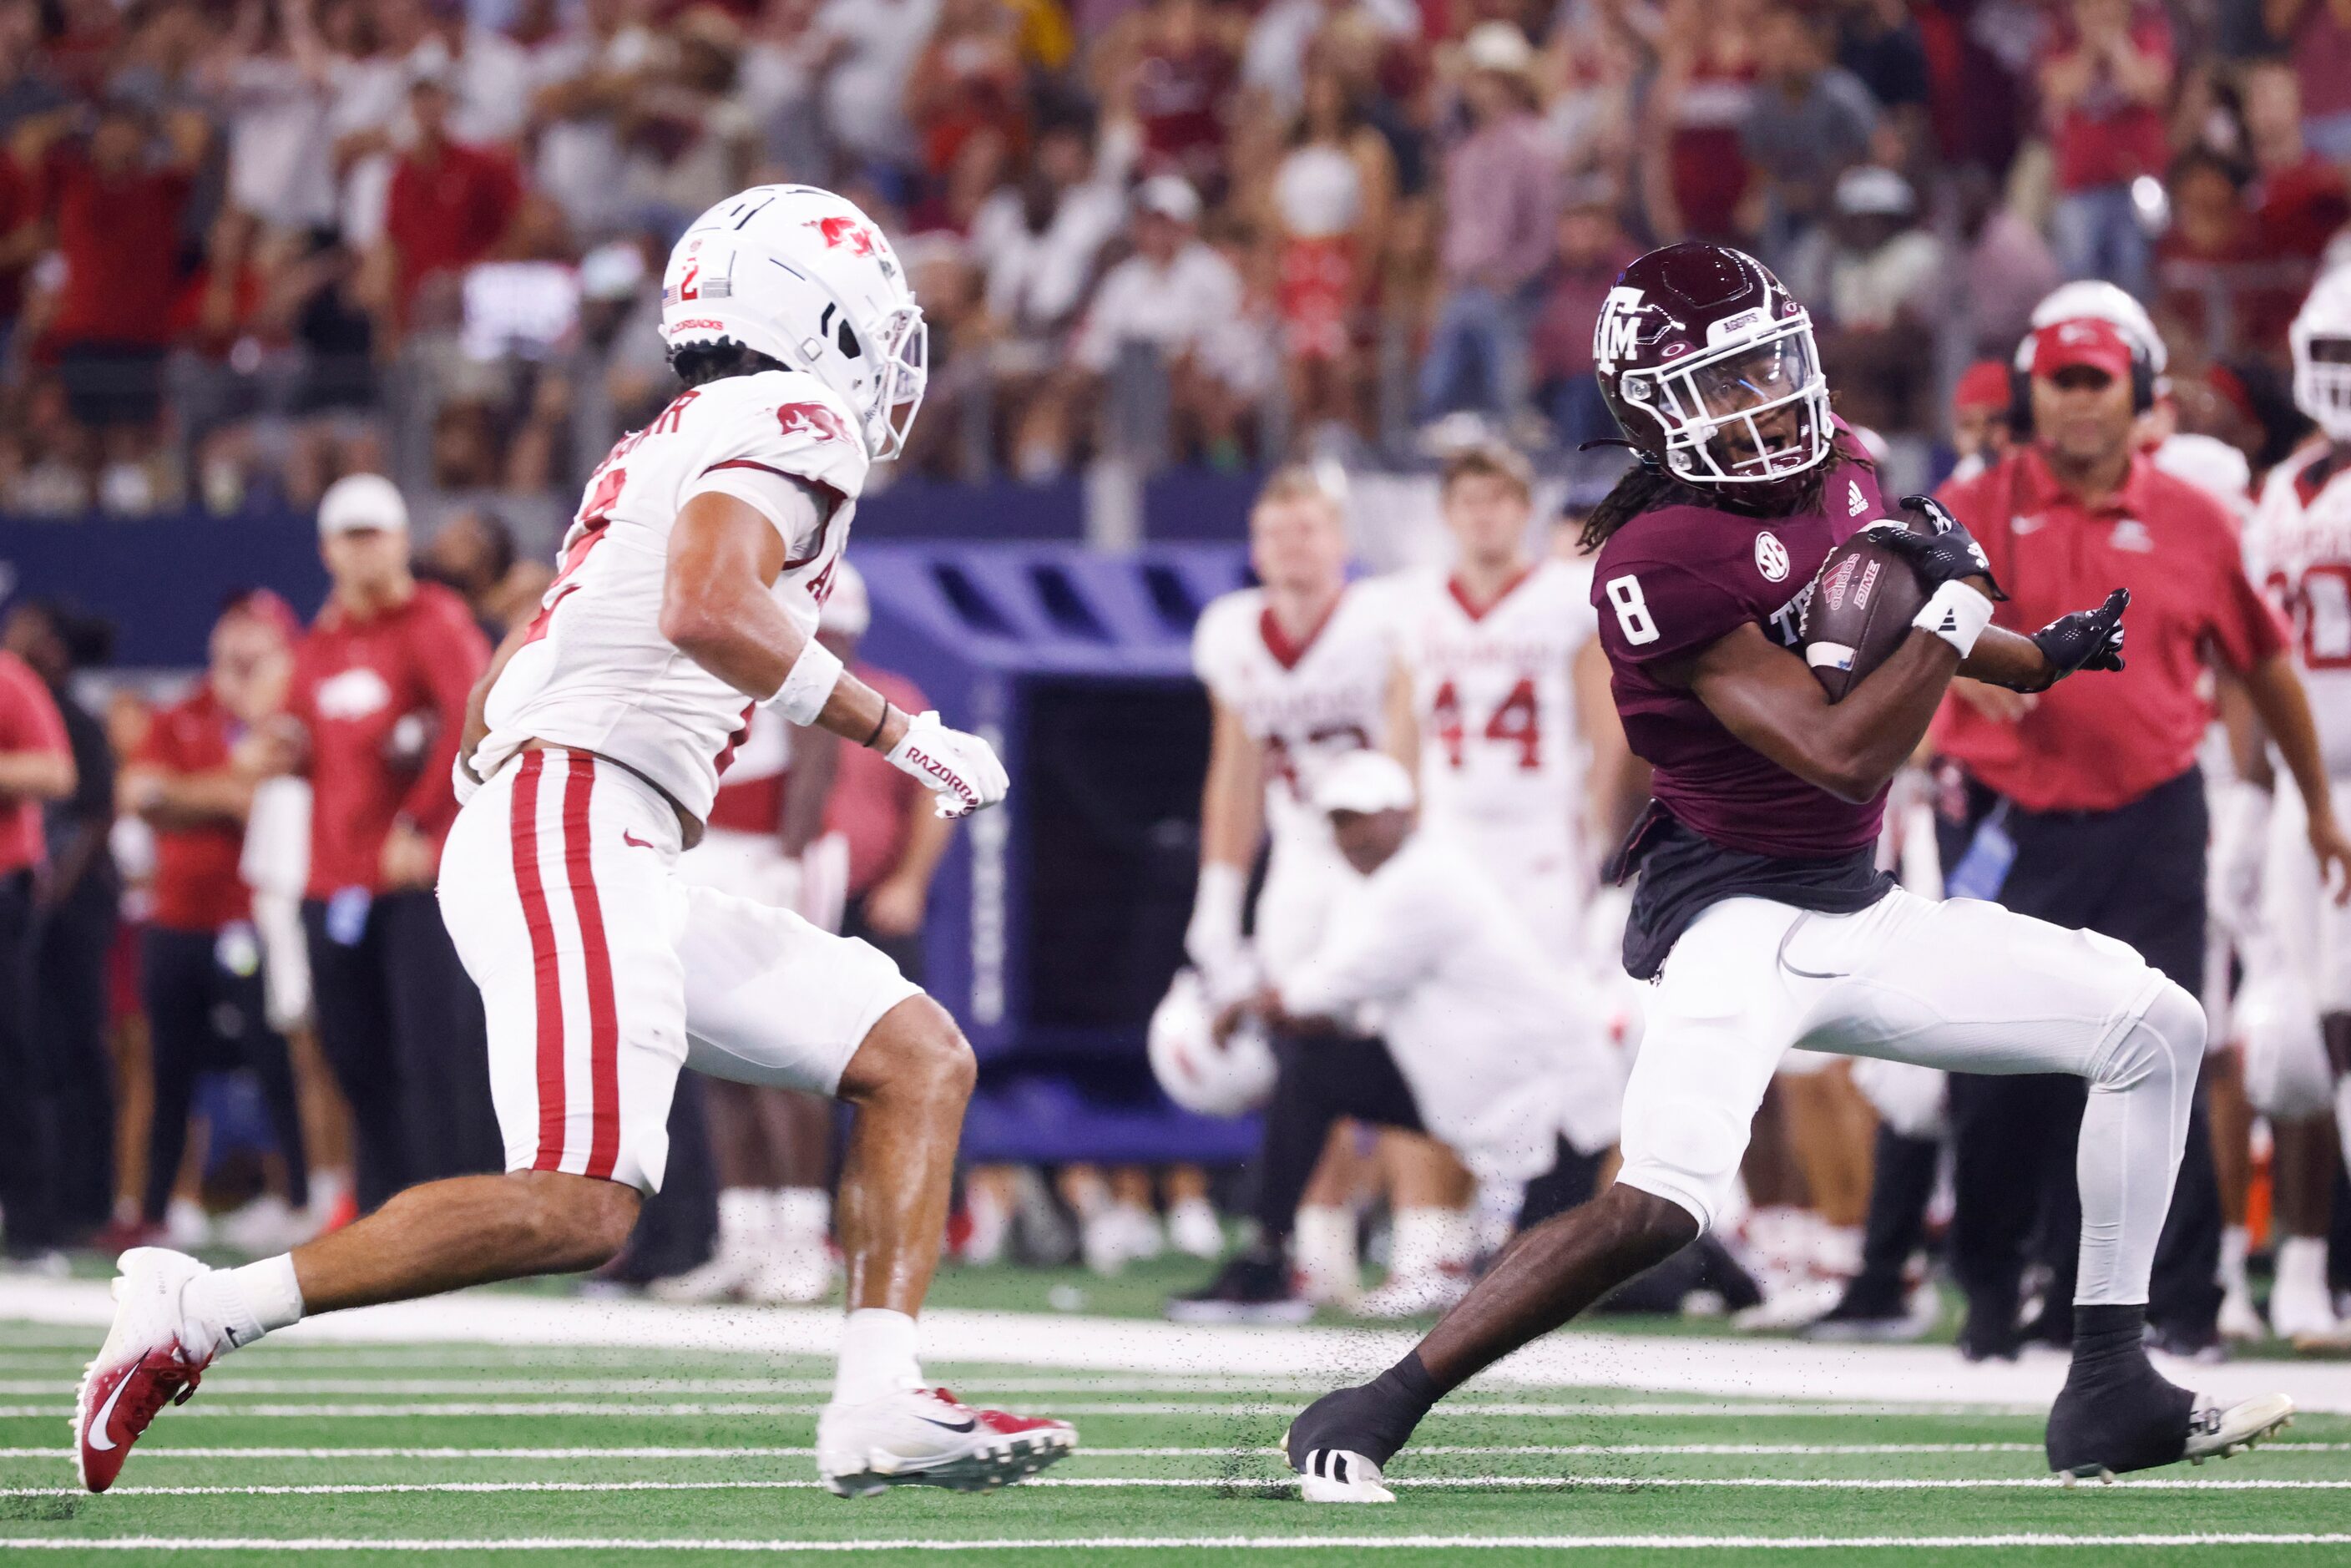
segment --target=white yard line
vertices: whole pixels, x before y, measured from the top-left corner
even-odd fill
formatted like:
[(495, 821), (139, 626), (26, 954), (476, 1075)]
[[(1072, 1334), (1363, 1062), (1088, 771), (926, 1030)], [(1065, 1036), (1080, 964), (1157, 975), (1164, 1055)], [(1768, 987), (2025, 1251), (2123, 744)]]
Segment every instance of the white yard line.
[[(2029, 1357), (2017, 1363), (1967, 1364), (1947, 1346), (1832, 1345), (1693, 1336), (1667, 1338), (1579, 1330), (1548, 1336), (1480, 1375), (1485, 1385), (1620, 1387), (1727, 1396), (1935, 1404), (1988, 1402), (2047, 1406), (2066, 1375), (2062, 1358)], [(924, 1314), (925, 1359), (1151, 1375), (1201, 1372), (1353, 1381), (1392, 1363), (1416, 1341), (1411, 1331), (1346, 1328), (1199, 1325), (1043, 1313), (941, 1310)], [(831, 1356), (839, 1339), (841, 1314), (832, 1309), (682, 1308), (642, 1300), (564, 1299), (478, 1291), (324, 1316), (284, 1332), (287, 1343), (472, 1343), (546, 1346), (570, 1345)], [(2204, 1394), (2228, 1401), (2283, 1388), (2308, 1411), (2351, 1412), (2351, 1364), (2240, 1362), (2181, 1371)], [(95, 1328), (111, 1321), (111, 1301), (102, 1282), (0, 1277), (0, 1317)]]
[[(699, 1459), (721, 1458), (808, 1458), (816, 1452), (811, 1446), (487, 1448), (427, 1447), (185, 1447), (151, 1445), (139, 1449), (141, 1459), (290, 1459), (332, 1461), (368, 1459), (496, 1459), (563, 1461), (588, 1459)], [(1405, 1451), (1412, 1456), (1493, 1457), (1867, 1457), (2043, 1453), (2043, 1443), (1823, 1444), (1719, 1444), (1416, 1445)], [(1077, 1456), (1085, 1458), (1220, 1458), (1240, 1454), (1276, 1454), (1275, 1447), (1082, 1447)], [(2262, 1455), (2351, 1453), (2351, 1442), (2285, 1441), (2262, 1444)], [(47, 1448), (0, 1448), (0, 1459), (74, 1460), (70, 1447)]]
[[(290, 1419), (573, 1416), (619, 1417), (813, 1416), (824, 1407), (816, 1404), (716, 1404), (705, 1402), (465, 1401), (337, 1404), (231, 1403), (199, 1399), (170, 1415), (173, 1421), (193, 1417)], [(1769, 1404), (1604, 1402), (1463, 1402), (1440, 1404), (1424, 1419), (1496, 1417), (1568, 1419), (1608, 1417), (1784, 1417), (2044, 1416), (2044, 1406), (1858, 1404)], [(1286, 1416), (1295, 1415), (1303, 1400), (1275, 1402), (1043, 1402), (1038, 1408), (1060, 1416)], [(0, 1405), (0, 1419), (68, 1419), (74, 1414), (70, 1406)]]
[(462, 1539), (99, 1537), (36, 1537), (0, 1535), (0, 1547), (67, 1551), (264, 1552), (285, 1554), (334, 1552), (701, 1552), (768, 1554), (897, 1552), (1159, 1551), (1256, 1551), (1318, 1549), (1348, 1551), (1593, 1550), (1983, 1550), (2077, 1547), (2094, 1549), (2231, 1546), (2339, 1546), (2351, 1544), (2351, 1532), (2216, 1532), (2074, 1535), (2049, 1533), (1891, 1536), (1527, 1535), (1482, 1537), (1452, 1535), (1328, 1536), (1301, 1535), (947, 1539), (781, 1540), (597, 1537), (525, 1537)]
[[(1985, 1478), (1682, 1478), (1571, 1473), (1564, 1476), (1388, 1477), (1389, 1486), (1415, 1490), (1730, 1490), (1849, 1491), (1923, 1491), (2041, 1490), (2063, 1488), (2056, 1477)], [(583, 1494), (811, 1490), (824, 1484), (817, 1479), (468, 1481), (158, 1486), (134, 1485), (111, 1489), (110, 1497), (254, 1497), (533, 1493)], [(1270, 1490), (1295, 1488), (1298, 1476), (1273, 1477), (1043, 1477), (1022, 1481), (1023, 1489), (1088, 1490)], [(2351, 1491), (2351, 1479), (2156, 1479), (2117, 1481), (2116, 1486), (2139, 1490), (2205, 1492)], [(0, 1497), (77, 1498), (86, 1495), (81, 1488), (0, 1488)]]

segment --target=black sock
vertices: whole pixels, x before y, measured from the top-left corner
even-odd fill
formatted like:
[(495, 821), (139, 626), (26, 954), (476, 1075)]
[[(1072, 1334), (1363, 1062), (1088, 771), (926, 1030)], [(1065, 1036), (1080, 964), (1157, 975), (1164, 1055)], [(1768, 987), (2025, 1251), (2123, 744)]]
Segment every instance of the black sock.
[(2076, 1304), (2074, 1308), (2074, 1364), (2078, 1367), (2090, 1367), (2122, 1357), (2143, 1354), (2147, 1311), (2145, 1303), (2100, 1305)]
[(1352, 1450), (1383, 1466), (1405, 1445), (1417, 1423), (1444, 1394), (1425, 1368), (1416, 1350), (1366, 1385), (1338, 1390), (1315, 1402), (1293, 1422), (1286, 1442), (1292, 1466), (1305, 1469), (1309, 1455), (1318, 1450)]

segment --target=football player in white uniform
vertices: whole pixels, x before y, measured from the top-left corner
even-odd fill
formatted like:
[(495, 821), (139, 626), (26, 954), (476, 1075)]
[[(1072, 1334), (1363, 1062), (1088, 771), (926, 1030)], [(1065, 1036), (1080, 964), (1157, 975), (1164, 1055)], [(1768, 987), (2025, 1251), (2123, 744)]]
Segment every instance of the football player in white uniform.
[[(1185, 945), (1213, 1011), (1256, 992), (1265, 980), (1283, 978), (1315, 948), (1332, 900), (1353, 878), (1311, 796), (1317, 771), (1332, 759), (1365, 747), (1404, 752), (1409, 744), (1390, 710), (1393, 621), (1378, 590), (1346, 580), (1347, 533), (1338, 503), (1310, 470), (1291, 467), (1271, 476), (1250, 511), (1251, 559), (1261, 586), (1236, 591), (1209, 604), (1195, 628), (1194, 667), (1209, 692), (1213, 717), (1210, 758), (1203, 794), (1200, 878)], [(1348, 1300), (1355, 1290), (1354, 1217), (1329, 1170), (1301, 1195), (1296, 1179), (1259, 1181), (1259, 1241), (1231, 1260), (1207, 1290), (1170, 1302), (1170, 1314), (1187, 1318), (1303, 1317), (1314, 1298)], [(1414, 1137), (1392, 1154), (1397, 1211), (1456, 1211), (1468, 1179), (1447, 1152), (1426, 1138)], [(1251, 936), (1243, 932), (1249, 875), (1261, 842), (1270, 848)], [(1287, 1175), (1300, 1159), (1311, 1166), (1319, 1151), (1267, 1149), (1266, 1161)], [(1295, 1293), (1285, 1246), (1294, 1224), (1305, 1298)], [(1431, 1215), (1418, 1214), (1405, 1228), (1418, 1235)]]
[[(2215, 846), (2215, 906), (2237, 936), (2247, 972), (2236, 1009), (2248, 1098), (2270, 1120), (2274, 1139), (2275, 1205), (2282, 1233), (2269, 1311), (2272, 1332), (2305, 1346), (2336, 1348), (2351, 1341), (2351, 1327), (2337, 1320), (2326, 1279), (2336, 1136), (2351, 1123), (2351, 915), (2327, 894), (2307, 838), (2299, 794), (2273, 789), (2275, 769), (2258, 735), (2222, 806)], [(2325, 434), (2270, 472), (2244, 541), (2247, 566), (2292, 618), (2297, 658), (2338, 808), (2351, 808), (2351, 272), (2337, 271), (2318, 282), (2290, 329), (2295, 402)]]
[(1412, 573), (1395, 581), (1398, 673), (1417, 726), (1424, 827), (1451, 838), (1499, 883), (1545, 953), (1565, 962), (1580, 951), (1580, 917), (1593, 890), (1600, 854), (1628, 824), (1640, 799), (1627, 785), (1631, 759), (1607, 690), (1608, 672), (1589, 600), (1591, 568), (1531, 549), (1531, 475), (1521, 456), (1505, 445), (1479, 444), (1460, 450), (1445, 464), (1440, 493), (1445, 523), (1458, 548), (1449, 570)]
[(914, 1320), (936, 1262), (974, 1058), (949, 1015), (870, 946), (820, 931), (793, 913), (684, 883), (676, 859), (700, 834), (747, 715), (758, 703), (885, 754), (959, 816), (999, 802), (1008, 780), (987, 741), (892, 707), (814, 639), (869, 465), (900, 451), (925, 382), (924, 320), (890, 244), (855, 204), (811, 186), (773, 185), (747, 190), (700, 216), (675, 246), (664, 278), (662, 330), (684, 390), (649, 426), (621, 440), (592, 478), (538, 618), (509, 637), (475, 696), (458, 766), (462, 807), (444, 857), (439, 895), (458, 951), (485, 997), (495, 1098), (509, 1170), (411, 1187), (369, 1217), (284, 1255), (232, 1271), (154, 1248), (123, 1255), (112, 1331), (81, 1385), (76, 1423), (83, 1482), (103, 1490), (157, 1411), (191, 1392), (214, 1359), (308, 1314), (600, 1264), (622, 1246), (667, 1161), (666, 1114), (679, 1068), (839, 1096), (861, 1108), (841, 1176), (840, 1214), (850, 1305), (832, 1399), (817, 1422), (818, 1470), (843, 1496), (913, 1482), (978, 1490), (1018, 1479), (1074, 1449), (1071, 1427), (968, 1408), (921, 1381)]

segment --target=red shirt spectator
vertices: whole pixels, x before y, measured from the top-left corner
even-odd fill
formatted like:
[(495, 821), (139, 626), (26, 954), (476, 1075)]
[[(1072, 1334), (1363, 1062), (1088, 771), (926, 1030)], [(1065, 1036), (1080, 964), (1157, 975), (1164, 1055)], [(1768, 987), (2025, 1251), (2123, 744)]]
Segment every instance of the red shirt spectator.
[[(212, 932), (250, 915), (250, 893), (239, 872), (244, 836), (242, 824), (224, 819), (156, 831), (152, 920), (160, 928), (190, 932)], [(245, 727), (205, 682), (188, 697), (156, 715), (131, 762), (177, 775), (213, 773), (229, 767), (232, 747)]]
[[(923, 788), (913, 777), (890, 765), (878, 751), (852, 745), (840, 747), (838, 772), (826, 810), (826, 831), (844, 834), (849, 844), (848, 894), (852, 899), (867, 891), (899, 865), (906, 846), (910, 813), (929, 809)], [(902, 712), (919, 715), (931, 706), (922, 691), (905, 677), (860, 663), (851, 671)]]
[[(63, 720), (49, 692), (30, 666), (15, 654), (0, 650), (0, 759), (28, 752), (68, 759), (70, 755)], [(46, 862), (42, 800), (31, 795), (0, 796), (0, 876), (33, 869)], [(58, 793), (70, 791), (70, 781)]]
[(505, 236), (521, 204), (521, 186), (513, 162), (502, 152), (463, 145), (448, 138), (445, 122), (450, 100), (446, 90), (430, 79), (420, 81), (411, 94), (411, 106), (419, 124), (419, 141), (396, 164), (387, 196), (384, 232), (396, 255), (398, 298), (403, 315), (413, 304), (418, 287), (435, 273), (460, 270), (483, 258)]
[(2027, 633), (2123, 586), (2130, 590), (2128, 665), (2122, 673), (2060, 683), (2015, 723), (1993, 720), (1962, 700), (1949, 701), (1938, 721), (1939, 746), (1987, 785), (2028, 810), (2109, 810), (2128, 804), (2189, 768), (2210, 716), (2200, 686), (2208, 656), (2241, 674), (2284, 647), (2284, 631), (2243, 568), (2233, 522), (2217, 500), (2135, 455), (2120, 489), (2095, 509), (2085, 509), (2061, 486), (2037, 446), (2018, 449), (1978, 478), (1945, 486), (1942, 498), (1983, 545), (1997, 580), (2014, 597), (1997, 606), (1993, 623)]
[(2041, 65), (2043, 92), (2049, 104), (2060, 184), (2068, 193), (2123, 183), (2162, 170), (2168, 152), (2162, 110), (2173, 68), (2173, 47), (2168, 23), (2159, 6), (2124, 0), (2074, 0), (2072, 24), (2057, 30)]
[(192, 191), (191, 174), (185, 169), (149, 169), (114, 157), (104, 125), (89, 154), (77, 150), (58, 153), (49, 168), (49, 196), (66, 274), (48, 335), (59, 343), (96, 342), (162, 347), (170, 340), (172, 305), (179, 292), (182, 218)]
[(417, 583), (404, 603), (372, 617), (359, 619), (335, 601), (327, 606), (298, 651), (288, 709), (308, 729), (314, 800), (308, 896), (323, 899), (348, 886), (380, 891), (382, 846), (395, 819), (404, 819), (438, 846), (456, 812), (450, 775), (471, 687), (488, 663), (488, 645), (462, 597), (434, 583)]

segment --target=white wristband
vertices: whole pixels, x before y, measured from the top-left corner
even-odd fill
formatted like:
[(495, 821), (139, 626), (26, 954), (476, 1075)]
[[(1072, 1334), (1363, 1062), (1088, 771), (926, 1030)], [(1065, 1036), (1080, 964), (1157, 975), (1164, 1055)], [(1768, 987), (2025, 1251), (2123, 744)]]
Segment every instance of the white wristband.
[(1955, 648), (1963, 660), (1970, 655), (1975, 643), (1991, 621), (1995, 608), (1991, 598), (1961, 581), (1950, 580), (1938, 587), (1914, 619), (1912, 626), (1939, 637)]
[(812, 637), (806, 643), (779, 689), (767, 702), (777, 707), (789, 721), (804, 727), (815, 724), (845, 671), (841, 661)]

